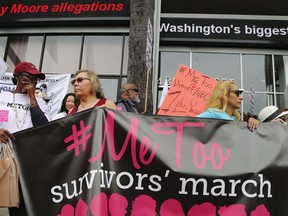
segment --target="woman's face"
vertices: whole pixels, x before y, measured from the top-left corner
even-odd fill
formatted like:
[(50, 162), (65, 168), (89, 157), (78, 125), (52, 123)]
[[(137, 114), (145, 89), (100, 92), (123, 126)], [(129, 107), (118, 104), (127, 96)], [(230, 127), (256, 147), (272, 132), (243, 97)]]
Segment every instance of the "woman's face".
[(72, 109), (75, 105), (75, 101), (74, 97), (70, 95), (70, 96), (67, 97), (65, 106), (66, 110), (70, 111), (68, 110)]
[(74, 88), (74, 92), (77, 97), (77, 98), (82, 99), (80, 98), (86, 97), (90, 95), (92, 95), (92, 85), (90, 79), (85, 72), (80, 72), (82, 73), (77, 74), (73, 80), (72, 79), (72, 83)]
[(241, 107), (241, 103), (243, 99), (243, 96), (241, 91), (237, 91), (239, 90), (237, 86), (233, 86), (229, 93), (228, 100), (228, 106), (232, 107), (234, 109), (239, 109)]

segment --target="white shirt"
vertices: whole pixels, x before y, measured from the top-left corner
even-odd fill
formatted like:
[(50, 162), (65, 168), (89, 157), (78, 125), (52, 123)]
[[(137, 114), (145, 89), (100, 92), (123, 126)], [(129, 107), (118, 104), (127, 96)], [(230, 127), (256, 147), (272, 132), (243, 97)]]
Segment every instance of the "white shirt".
[(66, 117), (67, 115), (67, 113), (65, 112), (59, 112), (61, 113), (57, 113), (52, 120), (54, 120)]
[[(0, 97), (0, 128), (3, 128), (7, 130), (11, 133), (17, 132), (21, 130), (27, 129), (33, 126), (31, 118), (30, 107), (30, 100), (27, 94), (16, 93), (14, 94), (10, 92), (1, 92)], [(50, 117), (49, 110), (45, 102), (42, 98), (38, 98), (36, 97), (37, 102), (40, 108), (44, 113), (48, 120), (50, 120)], [(14, 105), (15, 102), (15, 107)]]

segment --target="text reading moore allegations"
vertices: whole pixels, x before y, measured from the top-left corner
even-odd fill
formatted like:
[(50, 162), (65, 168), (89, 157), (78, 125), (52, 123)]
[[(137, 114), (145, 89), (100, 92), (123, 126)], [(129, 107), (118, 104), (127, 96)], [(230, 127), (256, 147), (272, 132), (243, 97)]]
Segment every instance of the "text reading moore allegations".
[(124, 9), (124, 4), (122, 3), (103, 3), (97, 2), (81, 4), (74, 4), (66, 2), (62, 2), (61, 4), (56, 4), (51, 7), (47, 5), (31, 5), (17, 4), (13, 4), (9, 11), (9, 6), (1, 6), (0, 9), (0, 16), (2, 16), (7, 12), (11, 14), (16, 14), (23, 13), (21, 14), (30, 13), (44, 13), (51, 12), (55, 13), (64, 12), (68, 12), (76, 14), (79, 14), (83, 12), (106, 12), (111, 11), (120, 12)]

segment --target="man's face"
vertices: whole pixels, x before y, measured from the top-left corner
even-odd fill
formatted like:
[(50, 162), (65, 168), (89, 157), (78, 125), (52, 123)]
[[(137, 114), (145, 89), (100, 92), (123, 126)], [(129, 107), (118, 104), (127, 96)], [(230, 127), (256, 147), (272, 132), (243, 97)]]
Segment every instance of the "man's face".
[(40, 86), (40, 91), (44, 93), (48, 92), (47, 91), (47, 88), (43, 86)]
[(29, 86), (33, 85), (31, 86), (35, 87), (36, 85), (38, 80), (37, 77), (36, 77), (25, 72), (26, 73), (20, 73), (15, 77), (17, 81), (17, 85), (22, 89), (22, 92), (26, 92), (27, 88), (31, 88)]
[(129, 89), (128, 87), (127, 94), (129, 99), (134, 102), (139, 103), (140, 103), (139, 94), (140, 96), (139, 89), (134, 85), (132, 85)]

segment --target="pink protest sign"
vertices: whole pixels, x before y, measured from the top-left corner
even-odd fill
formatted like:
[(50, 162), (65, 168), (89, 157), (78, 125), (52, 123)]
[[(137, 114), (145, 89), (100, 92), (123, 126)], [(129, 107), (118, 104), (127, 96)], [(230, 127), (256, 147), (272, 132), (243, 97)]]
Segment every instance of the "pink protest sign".
[(168, 92), (166, 96), (164, 101), (157, 114), (161, 115), (182, 116), (189, 116), (193, 117), (199, 114), (204, 111), (208, 99), (211, 93), (218, 81), (200, 72), (188, 67), (181, 64), (175, 76)]
[(0, 122), (8, 122), (8, 119), (9, 111), (5, 110), (0, 110)]

